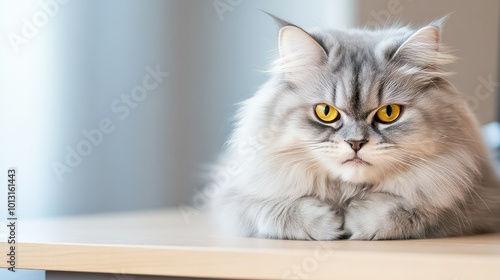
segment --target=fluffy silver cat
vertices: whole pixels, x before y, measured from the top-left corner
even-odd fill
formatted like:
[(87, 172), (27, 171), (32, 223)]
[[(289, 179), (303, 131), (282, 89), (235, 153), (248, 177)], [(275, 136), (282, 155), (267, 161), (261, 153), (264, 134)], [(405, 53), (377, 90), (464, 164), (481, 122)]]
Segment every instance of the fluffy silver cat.
[(218, 168), (227, 175), (211, 205), (225, 224), (248, 236), (283, 239), (328, 240), (343, 238), (358, 239), (397, 239), (457, 236), (493, 231), (500, 224), (500, 184), (490, 164), (488, 154), (481, 137), (477, 121), (455, 89), (445, 78), (450, 74), (442, 68), (454, 60), (440, 43), (440, 21), (416, 30), (406, 27), (389, 28), (380, 30), (349, 30), (319, 29), (307, 31), (277, 18), (281, 26), (279, 33), (279, 57), (272, 68), (270, 80), (252, 97), (242, 104), (233, 133), (230, 138), (225, 155)]

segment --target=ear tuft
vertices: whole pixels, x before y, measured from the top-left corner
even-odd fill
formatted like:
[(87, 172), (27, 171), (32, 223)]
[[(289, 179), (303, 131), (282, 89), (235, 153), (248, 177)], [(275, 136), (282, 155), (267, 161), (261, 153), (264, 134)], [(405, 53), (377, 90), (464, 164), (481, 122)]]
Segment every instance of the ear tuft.
[(275, 15), (263, 10), (259, 10), (262, 12), (266, 14), (272, 18), (276, 23), (279, 27), (280, 28), (287, 26), (296, 26), (296, 25), (289, 22), (283, 19), (276, 16)]
[(449, 18), (452, 13), (450, 13), (440, 18), (435, 20), (429, 24), (429, 26), (433, 26), (437, 27), (440, 31), (441, 32), (443, 32), (444, 26), (446, 22), (447, 22)]

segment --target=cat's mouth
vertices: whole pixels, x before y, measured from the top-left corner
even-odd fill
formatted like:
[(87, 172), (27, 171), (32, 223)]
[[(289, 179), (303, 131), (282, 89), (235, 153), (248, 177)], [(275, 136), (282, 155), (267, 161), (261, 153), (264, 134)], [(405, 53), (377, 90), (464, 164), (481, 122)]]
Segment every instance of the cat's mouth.
[(349, 163), (355, 165), (355, 166), (372, 165), (369, 162), (365, 161), (356, 155), (353, 158), (346, 160), (343, 162), (341, 163), (344, 164)]

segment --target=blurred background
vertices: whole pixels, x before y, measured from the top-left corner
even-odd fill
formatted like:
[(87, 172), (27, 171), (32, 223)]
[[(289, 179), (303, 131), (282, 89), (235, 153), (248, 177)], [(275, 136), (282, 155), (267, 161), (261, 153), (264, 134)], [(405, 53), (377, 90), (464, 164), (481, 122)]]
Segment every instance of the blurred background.
[[(487, 142), (492, 147), (500, 146), (500, 130), (494, 120), (500, 120), (498, 85), (499, 0), (486, 0), (479, 2), (447, 0), (412, 1), (408, 0), (316, 0), (312, 1), (284, 0), (173, 0), (169, 1), (109, 0), (40, 0), (34, 1), (0, 0), (0, 27), (2, 38), (0, 45), (0, 169), (2, 173), (12, 166), (18, 169), (18, 215), (20, 219), (166, 207), (181, 207), (193, 204), (193, 198), (204, 185), (203, 167), (215, 160), (230, 130), (236, 103), (248, 98), (267, 78), (263, 72), (277, 53), (277, 27), (270, 17), (258, 10), (265, 10), (303, 27), (326, 26), (345, 28), (360, 26), (379, 28), (395, 22), (421, 25), (451, 13), (445, 28), (443, 42), (453, 47), (460, 60), (451, 67), (457, 73), (452, 80), (484, 127)], [(15, 274), (20, 279), (43, 279), (43, 275), (36, 272), (32, 274)], [(6, 191), (0, 191), (0, 212), (6, 210)], [(12, 275), (0, 270), (0, 279), (14, 279)], [(2, 226), (0, 236), (4, 240), (7, 233)]]

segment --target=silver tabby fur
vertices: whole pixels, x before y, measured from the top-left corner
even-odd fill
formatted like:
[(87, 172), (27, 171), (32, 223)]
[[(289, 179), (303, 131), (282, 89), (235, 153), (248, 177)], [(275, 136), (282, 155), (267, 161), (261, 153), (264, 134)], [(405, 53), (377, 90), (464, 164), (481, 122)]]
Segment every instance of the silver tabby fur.
[[(419, 29), (398, 27), (375, 30), (347, 30), (319, 29), (302, 32), (316, 42), (318, 48), (311, 53), (288, 46), (293, 54), (277, 59), (269, 81), (252, 97), (242, 103), (233, 132), (218, 168), (233, 171), (220, 186), (212, 203), (215, 213), (225, 226), (247, 236), (284, 239), (325, 240), (344, 238), (368, 240), (449, 237), (494, 231), (500, 223), (500, 184), (490, 164), (477, 121), (456, 90), (445, 78), (450, 74), (442, 68), (454, 59), (440, 43), (440, 21)], [(374, 122), (374, 111), (386, 104), (404, 105), (402, 114), (396, 122), (386, 125)], [(332, 124), (323, 123), (314, 116), (314, 104), (327, 103), (339, 109), (342, 118)], [(348, 138), (369, 140), (357, 153), (370, 165), (343, 163), (356, 154), (347, 142)], [(280, 20), (283, 28), (293, 25)]]

